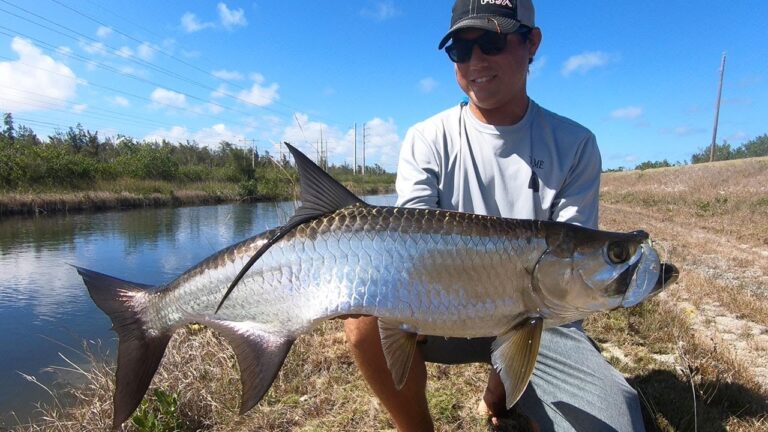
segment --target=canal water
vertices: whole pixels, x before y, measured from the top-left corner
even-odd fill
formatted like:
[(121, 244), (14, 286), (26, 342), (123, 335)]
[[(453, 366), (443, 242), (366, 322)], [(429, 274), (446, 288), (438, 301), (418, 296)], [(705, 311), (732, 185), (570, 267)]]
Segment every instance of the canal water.
[[(12, 414), (25, 421), (37, 415), (34, 404), (39, 401), (50, 403), (51, 397), (43, 386), (53, 390), (67, 384), (68, 376), (56, 371), (56, 367), (68, 367), (64, 357), (76, 364), (84, 364), (83, 345), (108, 356), (114, 355), (115, 343), (109, 319), (93, 304), (81, 279), (72, 264), (131, 281), (155, 285), (169, 282), (189, 267), (226, 246), (283, 223), (293, 214), (294, 202), (282, 202), (174, 208), (146, 209), (89, 214), (53, 215), (30, 218), (0, 218), (0, 427), (17, 424)], [(394, 205), (395, 195), (365, 196), (366, 201), (375, 205)]]

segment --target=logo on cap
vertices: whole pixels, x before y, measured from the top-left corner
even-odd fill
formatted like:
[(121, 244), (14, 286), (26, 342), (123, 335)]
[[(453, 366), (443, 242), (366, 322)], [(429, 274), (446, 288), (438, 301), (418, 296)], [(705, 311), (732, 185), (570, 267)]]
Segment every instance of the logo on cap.
[(512, 8), (514, 7), (512, 3), (508, 0), (481, 0), (481, 4), (492, 4), (510, 7)]

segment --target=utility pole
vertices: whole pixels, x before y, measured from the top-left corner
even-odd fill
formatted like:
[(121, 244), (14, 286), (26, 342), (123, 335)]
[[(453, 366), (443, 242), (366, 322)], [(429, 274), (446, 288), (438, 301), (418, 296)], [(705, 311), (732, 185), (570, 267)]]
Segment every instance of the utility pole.
[(353, 175), (357, 175), (357, 132), (356, 121), (354, 124), (354, 154), (353, 171)]
[(238, 141), (243, 142), (244, 142), (247, 148), (249, 142), (251, 143), (252, 147), (252, 155), (251, 153), (252, 159), (252, 169), (256, 170), (255, 169), (255, 164), (256, 144), (256, 139), (247, 139), (245, 138)]
[(363, 131), (362, 152), (362, 175), (365, 176), (366, 168), (365, 154), (366, 150), (366, 127), (367, 123), (363, 123)]
[(324, 147), (323, 138), (323, 130), (321, 126), (320, 133), (320, 160), (323, 167), (327, 172), (327, 167), (326, 152)]
[(716, 139), (718, 126), (721, 97), (724, 75), (725, 66), (726, 58), (726, 54), (727, 53), (723, 52), (721, 61), (719, 86), (716, 104), (714, 122), (712, 139), (710, 149), (710, 162), (714, 162), (714, 156), (716, 143)]

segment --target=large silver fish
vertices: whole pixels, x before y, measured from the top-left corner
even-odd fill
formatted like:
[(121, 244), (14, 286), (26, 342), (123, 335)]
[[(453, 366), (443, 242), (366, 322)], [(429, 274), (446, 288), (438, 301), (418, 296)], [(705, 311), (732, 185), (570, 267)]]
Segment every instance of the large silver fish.
[(678, 271), (673, 265), (661, 263), (645, 232), (613, 233), (556, 222), (508, 219), (447, 211), (369, 206), (323, 171), (298, 150), (289, 146), (299, 169), (302, 205), (285, 226), (259, 234), (214, 254), (163, 287), (155, 289), (78, 267), (93, 300), (110, 317), (119, 339), (113, 425), (117, 427), (129, 418), (144, 396), (174, 330), (193, 321), (215, 328), (231, 343), (240, 365), (242, 388), (241, 413), (253, 407), (269, 389), (296, 338), (325, 320), (352, 315), (378, 316), (384, 351), (395, 385), (404, 385), (419, 334), (470, 338), (496, 336), (491, 359), (503, 380), (511, 407), (527, 386), (538, 352), (542, 329), (581, 319), (594, 312), (635, 305), (677, 279)]

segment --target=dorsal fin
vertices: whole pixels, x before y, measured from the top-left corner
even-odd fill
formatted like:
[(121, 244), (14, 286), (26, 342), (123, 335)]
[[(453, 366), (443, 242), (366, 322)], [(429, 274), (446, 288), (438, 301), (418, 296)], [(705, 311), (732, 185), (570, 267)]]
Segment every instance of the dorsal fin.
[(304, 223), (348, 206), (356, 204), (367, 205), (367, 204), (324, 171), (300, 151), (288, 143), (284, 143), (294, 157), (299, 175), (300, 197), (302, 204), (286, 224), (279, 228), (276, 232), (249, 260), (231, 283), (214, 312), (218, 312), (225, 301), (239, 282), (255, 263), (270, 247), (295, 228)]
[(366, 204), (362, 200), (340, 183), (334, 179), (300, 151), (288, 143), (284, 143), (295, 159), (299, 175), (301, 205), (296, 211), (292, 218), (287, 222), (289, 226), (296, 220), (308, 221), (315, 218), (355, 204)]

